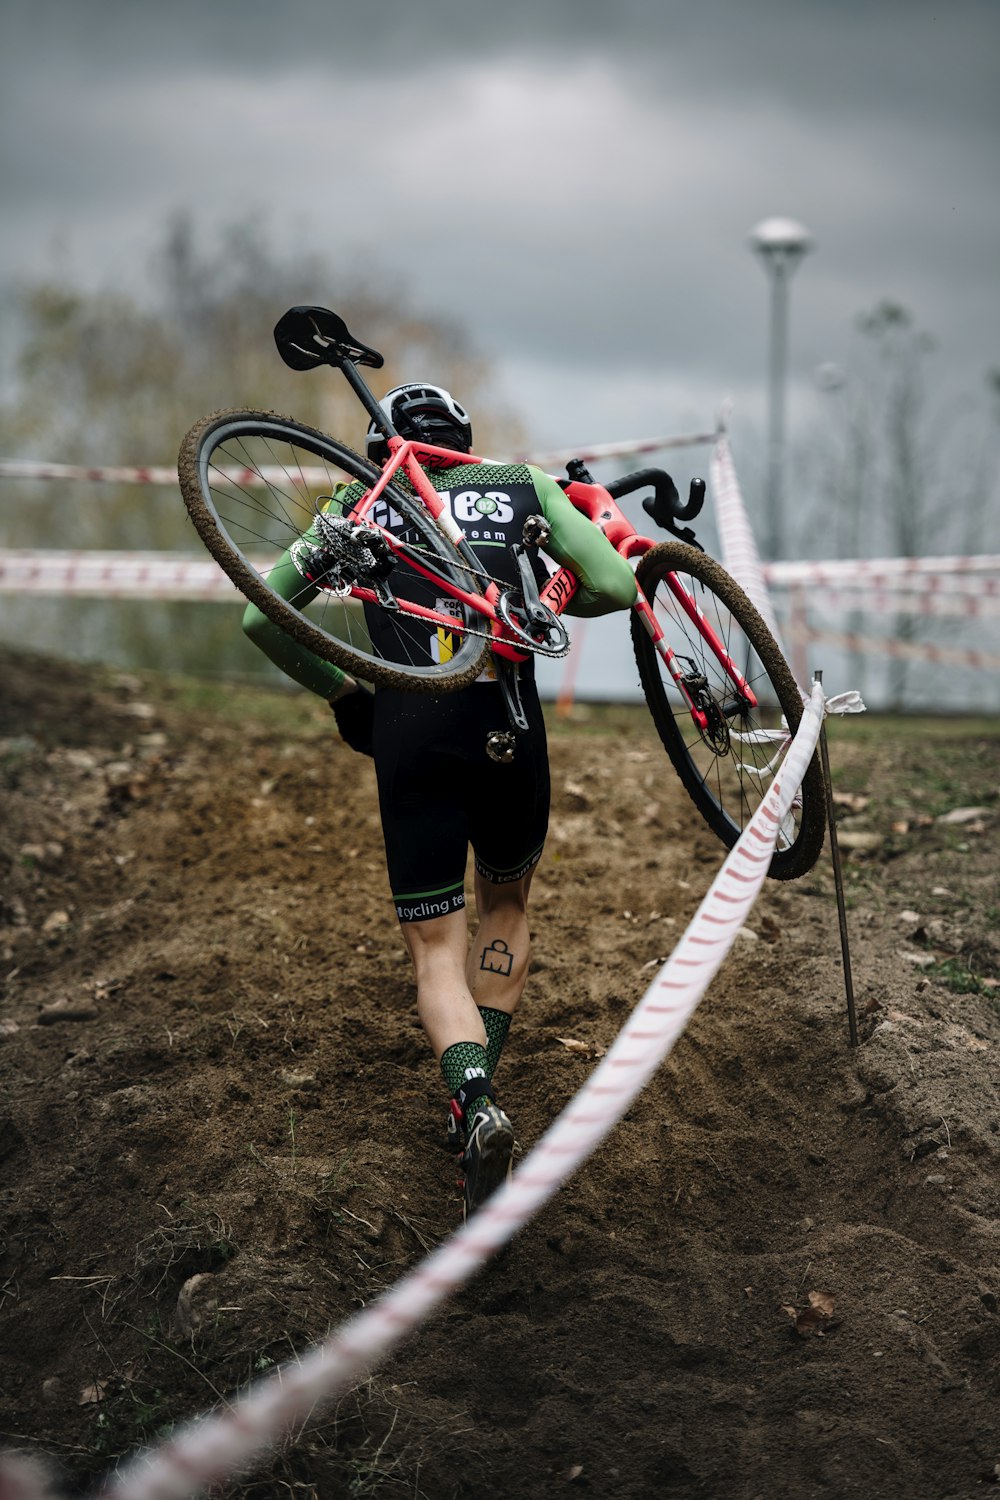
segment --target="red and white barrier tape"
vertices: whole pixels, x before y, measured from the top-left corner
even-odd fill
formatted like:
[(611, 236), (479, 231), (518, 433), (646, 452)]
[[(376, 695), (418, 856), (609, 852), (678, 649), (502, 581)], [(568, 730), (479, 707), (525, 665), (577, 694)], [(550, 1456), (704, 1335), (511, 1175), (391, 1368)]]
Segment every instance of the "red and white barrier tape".
[[(863, 593), (850, 589), (821, 584), (809, 586), (808, 599), (810, 606), (868, 614), (902, 614), (940, 618), (957, 618), (974, 619), (1000, 616), (1000, 589), (982, 598), (976, 591), (959, 590), (944, 592), (934, 591), (915, 593), (907, 589), (866, 588)], [(798, 596), (800, 586), (793, 586), (792, 596)]]
[(177, 467), (159, 466), (87, 466), (31, 461), (0, 460), (0, 478), (38, 480), (61, 480), (162, 485), (178, 485)]
[[(131, 597), (230, 599), (235, 590), (211, 558), (160, 551), (110, 552), (92, 551), (57, 552), (44, 549), (0, 549), (0, 593), (87, 594), (103, 597)], [(797, 588), (809, 583), (811, 595), (854, 610), (965, 616), (994, 615), (1000, 601), (1000, 579), (974, 570), (972, 565), (993, 563), (992, 557), (949, 560), (967, 565), (962, 572), (920, 575), (909, 571), (893, 575), (884, 571), (890, 562), (911, 563), (910, 559), (882, 560), (878, 574), (859, 581), (842, 574), (840, 564), (766, 565), (762, 569), (764, 583)], [(816, 572), (809, 580), (791, 570), (807, 566)], [(924, 559), (928, 567), (936, 566), (937, 559)], [(254, 565), (266, 566), (266, 560), (258, 557)]]
[[(243, 1468), (360, 1377), (464, 1284), (542, 1208), (610, 1132), (674, 1045), (730, 949), (764, 881), (779, 832), (815, 750), (826, 706), (821, 687), (816, 683), (781, 770), (734, 849), (730, 852), (686, 931), (603, 1060), (508, 1183), (461, 1228), (406, 1277), (310, 1353), (258, 1383), (225, 1410), (187, 1425), (158, 1447), (142, 1455), (109, 1481), (101, 1500), (188, 1500)], [(42, 1489), (24, 1492), (24, 1500), (48, 1500)]]
[(752, 531), (740, 491), (727, 434), (723, 430), (718, 437), (710, 463), (710, 474), (725, 568), (735, 578), (763, 618), (776, 641), (781, 645), (781, 636)]
[(235, 586), (212, 558), (157, 552), (51, 552), (40, 550), (0, 550), (0, 594), (91, 596), (107, 599), (140, 598), (148, 600), (192, 600), (234, 602), (239, 596)]
[(588, 448), (565, 448), (538, 453), (517, 455), (517, 461), (528, 463), (545, 469), (566, 464), (570, 459), (578, 459), (584, 462), (597, 462), (608, 458), (628, 456), (712, 444), (718, 439), (718, 431), (708, 433), (702, 433), (638, 440), (630, 440), (593, 445)]
[(819, 643), (850, 652), (994, 671), (1000, 669), (1000, 655), (971, 649), (893, 639), (868, 637), (853, 633), (839, 633), (816, 629), (800, 622), (793, 622), (788, 629), (795, 640)]
[[(0, 461), (0, 478), (16, 478), (38, 480), (80, 481), (178, 487), (178, 469), (165, 466), (127, 467), (120, 466), (100, 467), (37, 463), (26, 461)], [(241, 487), (288, 483), (290, 470), (278, 464), (251, 469), (232, 467), (212, 469), (214, 476)], [(343, 472), (332, 464), (328, 466), (304, 466), (295, 469), (295, 480), (305, 485), (322, 487), (329, 484), (331, 468), (338, 473)]]
[[(177, 469), (166, 466), (88, 466), (20, 460), (0, 460), (0, 478), (55, 481), (77, 481), (167, 486), (176, 486), (178, 482)], [(715, 441), (717, 433), (713, 432), (595, 444), (586, 449), (571, 448), (515, 455), (516, 461), (530, 463), (543, 468), (553, 464), (561, 465), (574, 457), (588, 462), (615, 457), (709, 444)], [(235, 483), (247, 486), (257, 483), (287, 481), (287, 471), (279, 466), (258, 470), (228, 469), (220, 472), (222, 476)], [(329, 471), (323, 467), (307, 467), (297, 471), (297, 478), (307, 485), (328, 483)]]
[(800, 678), (804, 668), (800, 649), (805, 642), (817, 642), (846, 649), (929, 662), (978, 668), (999, 662), (997, 657), (975, 650), (832, 633), (811, 628), (801, 617), (805, 588), (848, 609), (885, 613), (969, 617), (991, 616), (999, 612), (994, 601), (1000, 590), (998, 579), (986, 576), (1000, 571), (1000, 556), (839, 560), (827, 562), (777, 562), (761, 566), (739, 487), (726, 434), (722, 432), (712, 456), (711, 474), (724, 562), (765, 619), (780, 645), (781, 641), (767, 583), (789, 586), (794, 607), (788, 629), (796, 647), (793, 662)]
[(782, 561), (763, 564), (763, 572), (768, 582), (775, 585), (826, 583), (861, 589), (871, 586), (889, 586), (898, 581), (900, 586), (945, 589), (956, 586), (981, 587), (991, 592), (997, 590), (996, 579), (978, 579), (980, 574), (1000, 574), (1000, 554), (911, 558), (843, 559), (824, 561)]

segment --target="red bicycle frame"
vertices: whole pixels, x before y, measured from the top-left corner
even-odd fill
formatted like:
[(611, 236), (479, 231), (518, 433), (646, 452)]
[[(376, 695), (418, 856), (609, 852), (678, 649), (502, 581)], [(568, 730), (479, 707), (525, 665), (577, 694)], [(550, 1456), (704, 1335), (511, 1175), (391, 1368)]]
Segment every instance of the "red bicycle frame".
[[(397, 473), (402, 469), (434, 520), (457, 549), (466, 539), (419, 463), (420, 456), (471, 464), (487, 462), (483, 458), (392, 436), (388, 438), (389, 457), (376, 484), (351, 512), (355, 519), (374, 526), (370, 511)], [(565, 488), (568, 500), (597, 527), (625, 560), (640, 557), (657, 545), (652, 539), (639, 535), (603, 486), (572, 481)], [(406, 565), (440, 586), (445, 592), (491, 622), (493, 652), (518, 663), (531, 654), (519, 648), (496, 611), (500, 587), (492, 581), (484, 594), (467, 591), (445, 581), (405, 552)], [(666, 574), (666, 584), (727, 675), (737, 693), (750, 706), (757, 706), (757, 698), (731, 659), (719, 637), (695, 601), (673, 573)], [(708, 717), (692, 698), (679, 663), (640, 588), (634, 607), (701, 732), (707, 728)], [(540, 590), (540, 601), (556, 615), (562, 614), (578, 589), (579, 580), (569, 567), (560, 567)], [(406, 613), (455, 632), (457, 622), (453, 616), (407, 601)], [(375, 590), (354, 586), (352, 596), (364, 602), (379, 603)], [(404, 552), (390, 530), (378, 527), (393, 551)]]

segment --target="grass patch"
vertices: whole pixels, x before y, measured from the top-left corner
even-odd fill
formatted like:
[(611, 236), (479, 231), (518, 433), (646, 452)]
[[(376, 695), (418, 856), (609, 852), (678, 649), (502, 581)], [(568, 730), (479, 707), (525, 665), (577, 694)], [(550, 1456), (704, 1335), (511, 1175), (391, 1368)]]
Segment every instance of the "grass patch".
[(827, 721), (828, 743), (866, 743), (873, 740), (902, 745), (924, 746), (929, 741), (957, 740), (961, 741), (1000, 740), (1000, 716), (913, 715), (866, 712), (860, 715), (831, 715)]
[(997, 996), (997, 990), (992, 986), (984, 983), (985, 976), (976, 975), (972, 967), (972, 959), (966, 956), (941, 960), (928, 967), (924, 972), (933, 982), (943, 985), (955, 994), (964, 995), (968, 994)]

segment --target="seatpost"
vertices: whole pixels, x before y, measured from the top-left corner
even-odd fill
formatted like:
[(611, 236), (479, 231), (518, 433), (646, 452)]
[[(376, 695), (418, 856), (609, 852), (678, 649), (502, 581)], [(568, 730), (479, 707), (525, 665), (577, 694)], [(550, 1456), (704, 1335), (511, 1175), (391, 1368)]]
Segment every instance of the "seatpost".
[(394, 437), (399, 435), (353, 362), (345, 355), (336, 360), (345, 377), (373, 421), (386, 437)]

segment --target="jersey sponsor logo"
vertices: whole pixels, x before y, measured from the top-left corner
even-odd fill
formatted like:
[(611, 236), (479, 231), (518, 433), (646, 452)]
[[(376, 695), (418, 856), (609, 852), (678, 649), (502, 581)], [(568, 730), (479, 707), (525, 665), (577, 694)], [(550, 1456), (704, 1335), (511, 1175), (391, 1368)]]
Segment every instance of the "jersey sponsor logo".
[[(437, 492), (455, 521), (464, 527), (487, 520), (493, 528), (506, 526), (514, 517), (514, 507), (511, 496), (505, 491), (493, 489), (485, 491), (473, 489), (463, 489), (458, 491), (442, 490)], [(388, 501), (380, 497), (371, 507), (369, 518), (377, 525), (398, 535), (407, 532), (407, 522)], [(475, 531), (470, 534), (475, 537), (480, 534)]]
[(571, 576), (564, 568), (554, 575), (549, 582), (546, 592), (548, 605), (557, 611), (563, 609), (572, 595)]
[(464, 907), (465, 903), (464, 893), (457, 893), (449, 897), (447, 896), (437, 899), (422, 899), (412, 904), (396, 900), (395, 905), (398, 920), (402, 922), (421, 921), (448, 914)]
[[(439, 664), (445, 664), (453, 659), (461, 637), (439, 624), (430, 642), (430, 651), (432, 660)], [(461, 606), (458, 600), (448, 597), (444, 597), (434, 600), (434, 608), (437, 613), (449, 615), (457, 619), (461, 619)]]
[(473, 523), (482, 518), (488, 518), (494, 524), (504, 524), (513, 519), (514, 509), (510, 495), (503, 491), (495, 490), (482, 491), (474, 489), (463, 489), (453, 493), (449, 491), (438, 491), (459, 524)]
[(372, 506), (366, 517), (376, 525), (394, 533), (398, 533), (406, 530), (407, 524), (404, 519), (386, 500), (379, 497)]

